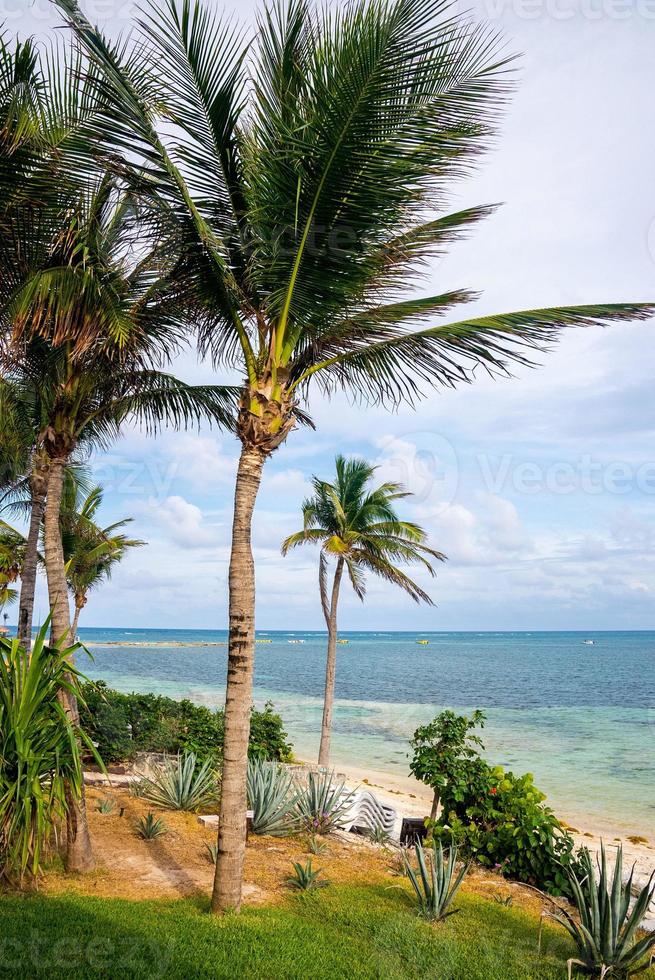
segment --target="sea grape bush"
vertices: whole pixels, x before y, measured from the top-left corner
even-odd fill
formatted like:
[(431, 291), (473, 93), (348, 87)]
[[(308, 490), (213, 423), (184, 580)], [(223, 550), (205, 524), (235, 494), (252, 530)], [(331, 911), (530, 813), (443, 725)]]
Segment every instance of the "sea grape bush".
[(435, 799), (442, 807), (437, 819), (435, 808), (428, 824), (430, 837), (456, 846), (483, 865), (496, 868), (505, 876), (528, 883), (554, 894), (570, 894), (569, 870), (577, 868), (574, 840), (544, 801), (547, 797), (534, 785), (532, 773), (517, 776), (501, 767), (493, 767), (479, 755), (484, 746), (479, 736), (470, 733), (484, 724), (484, 714), (476, 711), (470, 718), (447, 711), (441, 713), (431, 724), (416, 731), (411, 744), (414, 750), (411, 771), (435, 790)]
[[(102, 681), (84, 685), (83, 692), (85, 704), (82, 710), (82, 723), (106, 763), (129, 761), (139, 752), (194, 753), (200, 760), (211, 759), (216, 766), (221, 762), (224, 737), (224, 714), (222, 709), (213, 710), (185, 699), (180, 701), (160, 695), (135, 693), (125, 694), (111, 689)], [(280, 715), (275, 712), (272, 703), (267, 703), (262, 711), (253, 709), (251, 719), (250, 758), (291, 761), (292, 749)]]
[(466, 766), (465, 779), (459, 778), (451, 791), (447, 785), (442, 792), (442, 812), (438, 821), (431, 824), (431, 836), (456, 845), (483, 865), (496, 868), (506, 877), (525, 882), (557, 895), (571, 893), (567, 871), (577, 864), (573, 838), (563, 827), (552, 810), (544, 803), (546, 796), (534, 785), (532, 773), (517, 776), (501, 767), (493, 767), (479, 758)]

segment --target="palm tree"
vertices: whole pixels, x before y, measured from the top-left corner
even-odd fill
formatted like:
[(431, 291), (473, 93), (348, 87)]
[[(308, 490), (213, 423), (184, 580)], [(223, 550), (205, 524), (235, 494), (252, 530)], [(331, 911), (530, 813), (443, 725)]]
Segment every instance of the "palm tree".
[[(399, 519), (394, 508), (395, 501), (412, 495), (399, 484), (386, 482), (373, 489), (368, 488), (377, 468), (362, 459), (349, 459), (339, 455), (335, 459), (336, 479), (333, 484), (313, 477), (314, 495), (303, 502), (303, 529), (287, 537), (282, 545), (282, 553), (304, 544), (320, 544), (319, 583), (322, 608), (328, 631), (324, 704), (318, 762), (321, 767), (329, 764), (336, 667), (337, 612), (342, 576), (345, 568), (356, 595), (363, 601), (366, 593), (365, 575), (367, 571), (399, 587), (417, 602), (433, 603), (430, 596), (394, 563), (419, 564), (433, 575), (434, 571), (428, 557), (443, 561), (446, 556), (426, 546), (427, 536), (420, 526)], [(331, 588), (328, 587), (328, 562), (332, 558), (335, 564)]]
[[(44, 512), (48, 477), (48, 457), (37, 440), (40, 427), (37, 391), (29, 383), (22, 386), (13, 384), (5, 378), (0, 378), (0, 418), (2, 422), (0, 429), (0, 508), (26, 510), (29, 527), (21, 558), (21, 583), (18, 616), (18, 640), (25, 649), (30, 649), (38, 559), (38, 542)], [(23, 499), (27, 492), (28, 500)]]
[[(34, 81), (29, 99), (22, 98), (24, 83), (9, 91), (14, 101), (6, 114), (14, 140), (0, 139), (0, 189), (10, 187), (9, 198), (0, 200), (0, 350), (4, 380), (22, 401), (35, 405), (30, 460), (43, 460), (47, 477), (43, 539), (53, 641), (66, 647), (71, 625), (60, 523), (61, 498), (66, 468), (80, 447), (103, 446), (119, 435), (123, 424), (132, 419), (154, 433), (162, 424), (185, 425), (205, 419), (233, 426), (235, 392), (230, 387), (186, 385), (162, 370), (186, 340), (190, 276), (186, 257), (180, 257), (169, 220), (154, 201), (146, 208), (134, 187), (127, 189), (119, 173), (103, 170), (93, 152), (86, 153), (79, 136), (99, 102), (87, 92), (94, 73), (77, 58), (56, 57), (44, 66), (32, 50), (29, 60)], [(93, 864), (83, 799), (69, 798), (67, 864), (69, 870), (84, 870)], [(17, 65), (0, 43), (0, 90)], [(75, 722), (77, 705), (69, 699), (64, 707)]]
[(73, 598), (75, 611), (71, 627), (71, 638), (76, 638), (80, 613), (87, 603), (88, 593), (110, 578), (114, 567), (121, 562), (130, 549), (143, 546), (146, 542), (126, 536), (122, 531), (133, 519), (126, 518), (103, 528), (94, 521), (103, 500), (103, 489), (95, 485), (88, 494), (81, 495), (77, 481), (73, 485), (72, 499), (62, 500), (61, 521), (61, 532), (68, 587)]
[(213, 911), (239, 907), (245, 849), (247, 753), (253, 676), (255, 587), (250, 525), (264, 464), (297, 425), (307, 423), (306, 398), (312, 384), (325, 394), (344, 389), (357, 399), (390, 404), (416, 400), (436, 385), (453, 386), (473, 380), (476, 366), (494, 375), (507, 374), (512, 363), (529, 364), (529, 350), (553, 342), (562, 327), (594, 325), (651, 316), (650, 304), (617, 304), (531, 310), (437, 324), (439, 318), (474, 295), (461, 289), (408, 299), (407, 286), (426, 263), (494, 209), (480, 206), (450, 214), (444, 209), (453, 181), (470, 172), (492, 138), (512, 85), (511, 62), (494, 33), (472, 25), (444, 0), (357, 0), (337, 8), (290, 0), (263, 9), (254, 38), (194, 0), (156, 0), (142, 12), (130, 44), (111, 42), (86, 20), (76, 0), (56, 0), (98, 73), (99, 111), (87, 128), (97, 150), (119, 157), (126, 172), (174, 214), (205, 312), (197, 320), (200, 349), (219, 367), (237, 369), (244, 378), (236, 427), (241, 449), (236, 481), (229, 580), (229, 636), (223, 777)]

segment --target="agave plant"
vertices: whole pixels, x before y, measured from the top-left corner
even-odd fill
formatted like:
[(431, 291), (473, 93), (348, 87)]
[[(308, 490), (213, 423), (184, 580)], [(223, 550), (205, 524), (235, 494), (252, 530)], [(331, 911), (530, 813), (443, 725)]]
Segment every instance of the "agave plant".
[(166, 760), (165, 764), (154, 767), (152, 775), (142, 779), (135, 788), (135, 794), (148, 802), (165, 809), (194, 812), (216, 803), (218, 795), (218, 780), (210, 759), (199, 765), (195, 753), (188, 753)]
[(326, 842), (322, 841), (314, 834), (310, 834), (307, 841), (307, 849), (309, 853), (318, 856), (325, 854), (328, 850), (328, 846)]
[[(622, 845), (619, 845), (612, 875), (608, 871), (605, 849), (601, 842), (600, 858), (595, 862), (586, 847), (580, 851), (581, 872), (567, 871), (572, 893), (572, 900), (579, 917), (579, 921), (563, 908), (553, 916), (569, 933), (577, 947), (578, 957), (568, 961), (569, 979), (575, 965), (586, 974), (604, 980), (626, 978), (645, 971), (653, 961), (655, 953), (655, 934), (651, 933), (638, 940), (637, 933), (655, 896), (655, 871), (637, 895), (631, 909), (634, 865), (625, 883), (622, 879), (623, 865)], [(595, 863), (599, 866), (597, 879)]]
[(104, 815), (110, 814), (114, 812), (115, 808), (115, 800), (109, 797), (108, 797), (101, 800), (96, 807), (96, 811)]
[(144, 840), (154, 840), (168, 833), (168, 829), (162, 818), (156, 818), (152, 812), (148, 812), (146, 816), (141, 818), (137, 823), (135, 828), (137, 836)]
[(294, 788), (291, 774), (281, 766), (273, 762), (255, 759), (249, 761), (247, 785), (247, 793), (249, 808), (253, 811), (252, 832), (256, 834), (265, 834), (273, 836), (285, 836), (297, 829), (299, 821), (296, 809), (297, 794)]
[(70, 805), (80, 798), (83, 782), (80, 744), (84, 744), (102, 764), (90, 741), (73, 718), (64, 709), (61, 702), (68, 694), (80, 699), (80, 683), (82, 676), (69, 661), (80, 645), (68, 648), (46, 645), (49, 619), (39, 632), (30, 655), (17, 639), (0, 638), (0, 877), (22, 882), (26, 874), (36, 878), (39, 873), (44, 850), (58, 821), (64, 818)]
[(450, 907), (469, 869), (470, 864), (464, 864), (456, 875), (457, 847), (453, 846), (445, 853), (440, 841), (433, 840), (431, 847), (424, 848), (422, 844), (417, 843), (414, 848), (418, 867), (415, 871), (406, 855), (404, 855), (405, 871), (417, 896), (420, 913), (432, 921), (441, 921), (459, 910)]
[(217, 861), (218, 853), (218, 845), (217, 841), (209, 843), (205, 842), (205, 847), (204, 854), (206, 858), (211, 864), (215, 866)]
[(309, 891), (324, 887), (330, 883), (325, 879), (319, 880), (319, 877), (322, 873), (320, 869), (313, 870), (311, 858), (307, 862), (304, 866), (297, 862), (293, 862), (294, 874), (286, 878), (286, 882), (290, 888), (300, 891)]
[(353, 802), (354, 793), (347, 790), (344, 783), (335, 783), (334, 773), (317, 773), (310, 772), (306, 784), (299, 789), (296, 803), (296, 807), (300, 822), (310, 834), (329, 834), (342, 823)]

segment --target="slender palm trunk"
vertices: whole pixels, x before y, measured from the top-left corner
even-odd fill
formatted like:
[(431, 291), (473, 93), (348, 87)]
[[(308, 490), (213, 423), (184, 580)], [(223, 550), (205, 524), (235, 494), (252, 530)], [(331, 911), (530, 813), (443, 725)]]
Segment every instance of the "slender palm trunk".
[(332, 720), (335, 684), (336, 664), (337, 629), (337, 610), (340, 586), (343, 569), (344, 560), (340, 558), (337, 562), (332, 589), (330, 606), (326, 619), (328, 630), (328, 641), (326, 665), (324, 704), (318, 762), (319, 766), (327, 767), (329, 763)]
[[(44, 525), (44, 549), (50, 608), (52, 617), (51, 634), (53, 642), (69, 643), (71, 628), (70, 613), (60, 526), (60, 511), (66, 458), (59, 457), (52, 459), (49, 476)], [(71, 791), (69, 785), (65, 788), (67, 807), (67, 843), (66, 866), (68, 871), (79, 872), (90, 870), (94, 863), (87, 821), (84, 785), (79, 800)], [(79, 720), (77, 701), (74, 697), (62, 694), (61, 701), (67, 713), (76, 724)]]
[(21, 577), (21, 587), (19, 604), (18, 627), (18, 638), (21, 645), (26, 649), (31, 649), (34, 602), (37, 576), (39, 535), (45, 507), (47, 472), (43, 467), (39, 467), (33, 474), (31, 494), (31, 509), (29, 529), (26, 544)]
[(218, 839), (218, 853), (211, 910), (216, 913), (240, 908), (246, 837), (246, 816), (247, 802), (246, 785), (255, 646), (255, 574), (251, 543), (252, 516), (266, 456), (261, 450), (244, 446), (241, 453), (236, 481), (231, 554), (229, 573), (229, 640), (222, 783)]
[(74, 643), (77, 637), (78, 625), (81, 611), (85, 603), (79, 601), (76, 596), (75, 606), (75, 610), (70, 632), (71, 639)]

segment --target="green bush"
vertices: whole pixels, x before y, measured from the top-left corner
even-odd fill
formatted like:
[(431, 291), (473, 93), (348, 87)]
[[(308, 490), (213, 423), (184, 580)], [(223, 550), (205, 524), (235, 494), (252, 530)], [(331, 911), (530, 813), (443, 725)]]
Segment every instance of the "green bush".
[(567, 872), (577, 864), (573, 838), (564, 829), (551, 809), (544, 804), (545, 796), (534, 784), (532, 773), (516, 776), (500, 767), (492, 767), (479, 757), (464, 763), (458, 774), (458, 778), (442, 790), (442, 812), (439, 820), (431, 824), (431, 833), (435, 837), (455, 844), (485, 866), (494, 867), (507, 877), (531, 884), (554, 894), (570, 894), (570, 884)]
[[(200, 759), (210, 759), (216, 764), (221, 763), (224, 735), (224, 713), (222, 709), (213, 710), (185, 699), (179, 701), (161, 695), (136, 693), (126, 694), (113, 690), (102, 681), (84, 685), (83, 693), (86, 704), (82, 711), (82, 723), (106, 763), (129, 761), (139, 752), (193, 753)], [(267, 703), (262, 711), (253, 710), (251, 718), (250, 757), (287, 762), (292, 758), (292, 750), (280, 716), (274, 710), (272, 704)]]

